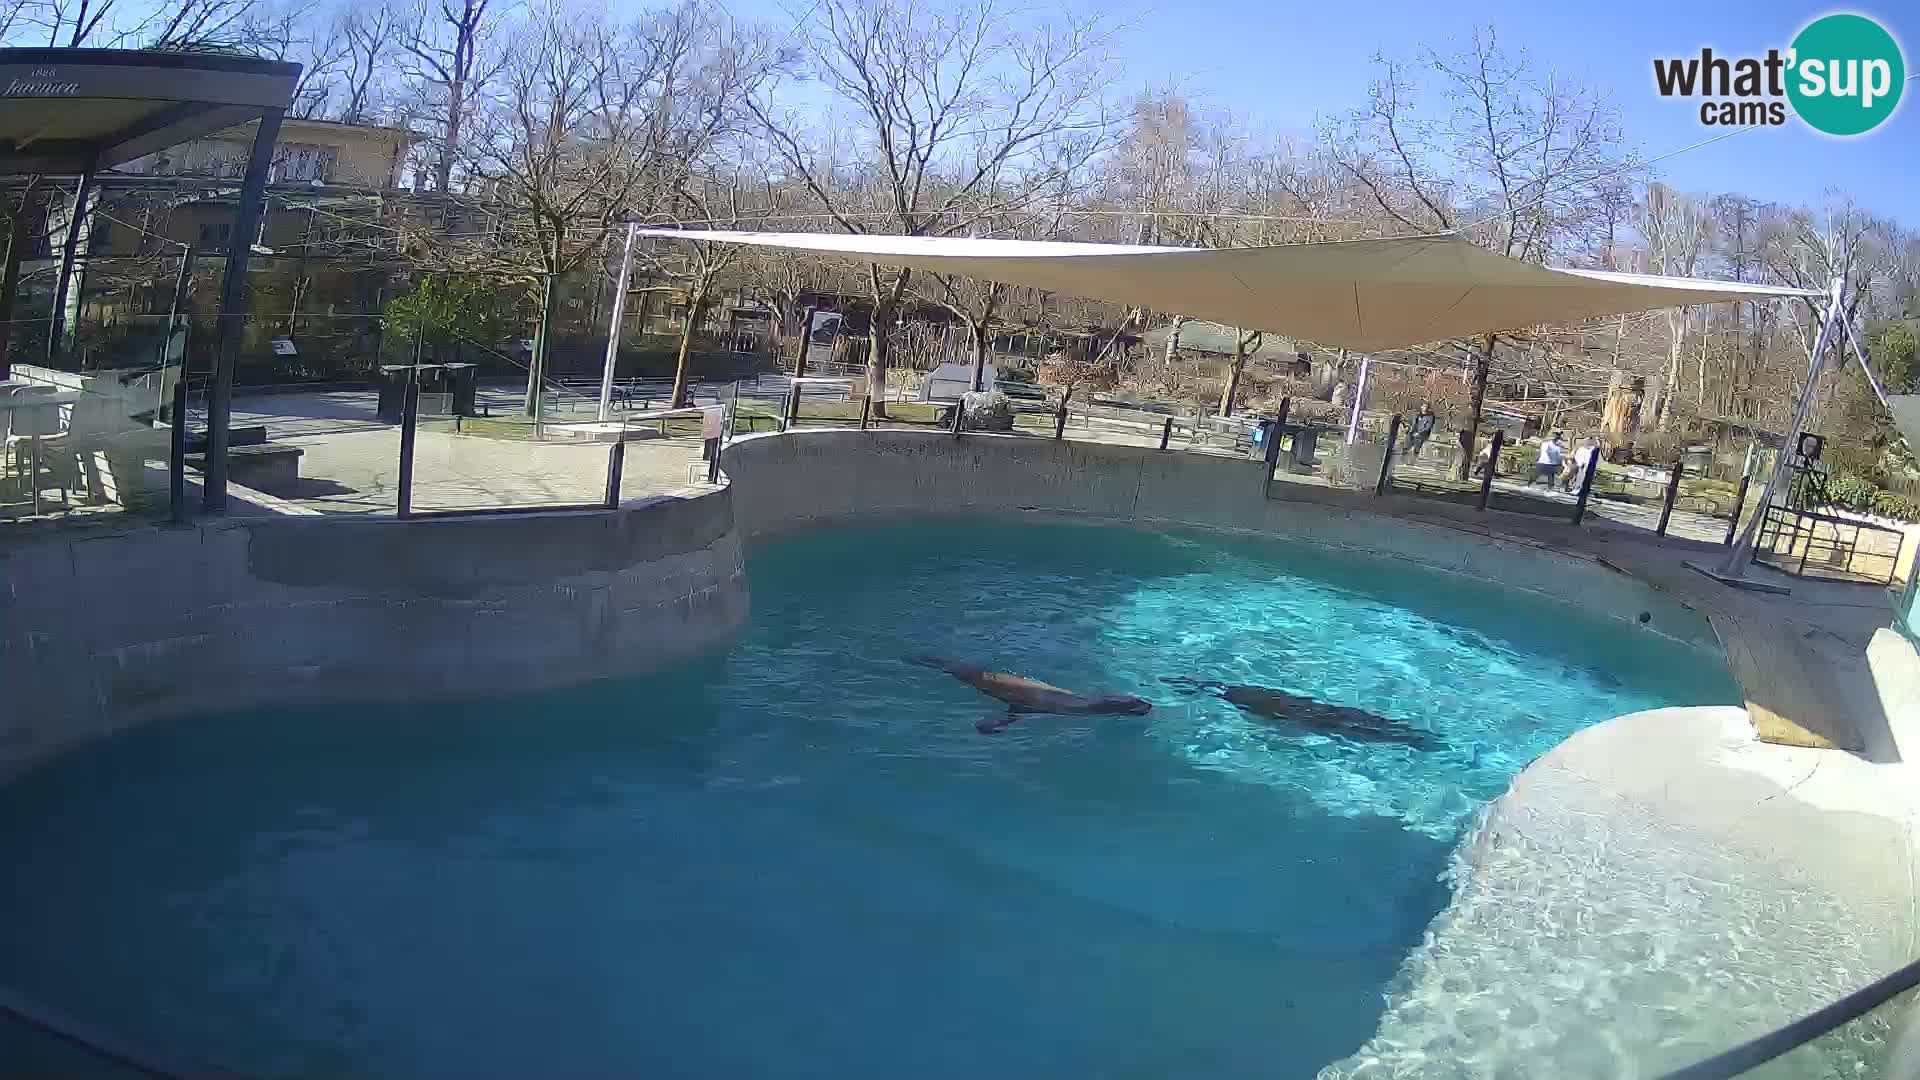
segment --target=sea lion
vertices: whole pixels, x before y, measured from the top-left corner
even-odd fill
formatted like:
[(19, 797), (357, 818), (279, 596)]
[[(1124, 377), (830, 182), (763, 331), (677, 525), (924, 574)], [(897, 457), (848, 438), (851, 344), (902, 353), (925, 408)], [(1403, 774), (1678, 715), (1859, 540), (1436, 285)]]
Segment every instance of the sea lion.
[(975, 727), (982, 733), (995, 733), (1017, 721), (1023, 714), (1048, 713), (1078, 715), (1144, 715), (1152, 709), (1151, 703), (1137, 696), (1121, 694), (1090, 696), (1078, 694), (1055, 686), (1009, 673), (992, 671), (931, 656), (908, 656), (906, 661), (944, 671), (981, 692), (1007, 704), (1006, 716), (980, 721)]
[(1358, 708), (1328, 704), (1314, 699), (1270, 688), (1172, 677), (1161, 681), (1185, 693), (1212, 691), (1244, 712), (1267, 719), (1277, 720), (1362, 741), (1404, 744), (1422, 750), (1437, 750), (1441, 744), (1430, 735), (1403, 723)]

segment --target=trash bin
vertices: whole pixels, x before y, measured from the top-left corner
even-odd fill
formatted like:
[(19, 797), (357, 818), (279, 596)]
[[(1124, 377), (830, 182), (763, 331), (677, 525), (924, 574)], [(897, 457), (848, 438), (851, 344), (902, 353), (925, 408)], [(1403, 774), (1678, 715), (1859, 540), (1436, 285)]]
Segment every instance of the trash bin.
[(413, 369), (411, 365), (381, 365), (378, 370), (378, 391), (377, 418), (383, 422), (397, 424), (402, 422), (406, 387)]
[(477, 365), (472, 363), (450, 363), (445, 366), (449, 392), (452, 396), (451, 413), (460, 416), (476, 416)]

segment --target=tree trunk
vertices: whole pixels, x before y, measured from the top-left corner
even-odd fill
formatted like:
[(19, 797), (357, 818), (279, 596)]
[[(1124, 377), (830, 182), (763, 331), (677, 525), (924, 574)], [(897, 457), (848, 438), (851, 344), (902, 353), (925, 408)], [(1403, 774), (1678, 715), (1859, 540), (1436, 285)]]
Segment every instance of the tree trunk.
[(690, 294), (688, 314), (681, 335), (678, 351), (670, 408), (682, 408), (686, 406), (689, 360), (696, 327), (708, 305), (707, 288), (701, 284)]
[(1669, 355), (1657, 416), (1657, 428), (1663, 432), (1669, 429), (1672, 412), (1672, 404), (1676, 395), (1681, 375), (1681, 355), (1684, 336), (1684, 325), (1680, 320), (1685, 316), (1685, 309), (1667, 312), (1669, 331)]
[(1166, 371), (1168, 380), (1171, 380), (1172, 367), (1179, 350), (1182, 329), (1185, 321), (1185, 317), (1176, 315), (1172, 321), (1163, 356), (1163, 367)]
[(973, 357), (973, 363), (970, 389), (975, 392), (985, 391), (985, 374), (991, 341), (990, 331), (987, 323), (983, 321), (969, 327), (969, 334)]
[(444, 196), (449, 193), (452, 164), (458, 142), (464, 105), (464, 79), (457, 77), (448, 85), (449, 101), (445, 143), (440, 149), (435, 171), (436, 190)]
[(527, 387), (524, 402), (525, 415), (536, 420), (540, 417), (544, 378), (549, 351), (553, 311), (557, 297), (558, 275), (550, 271), (544, 277), (539, 315), (533, 352), (529, 362)]
[(1219, 405), (1218, 415), (1223, 418), (1232, 416), (1247, 357), (1245, 340), (1236, 330), (1235, 343), (1235, 353)]
[(875, 302), (869, 325), (868, 392), (871, 403), (871, 417), (886, 418), (885, 399), (888, 369), (890, 332), (897, 312), (898, 304), (908, 285), (911, 269), (901, 269), (896, 272), (890, 285), (882, 286), (878, 264), (870, 264), (870, 281)]
[(1481, 420), (1485, 393), (1489, 374), (1491, 357), (1496, 343), (1496, 335), (1488, 334), (1484, 339), (1483, 347), (1475, 361), (1471, 386), (1469, 417), (1466, 427), (1459, 435), (1461, 455), (1457, 468), (1457, 479), (1463, 482), (1469, 480), (1474, 455), (1476, 450), (1477, 430)]

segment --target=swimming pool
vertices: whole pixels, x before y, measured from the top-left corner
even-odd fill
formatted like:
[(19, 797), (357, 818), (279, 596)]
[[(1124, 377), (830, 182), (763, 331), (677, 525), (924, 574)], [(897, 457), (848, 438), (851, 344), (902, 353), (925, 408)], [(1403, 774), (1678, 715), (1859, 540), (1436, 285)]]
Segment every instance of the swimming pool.
[[(25, 884), (0, 894), (0, 966), (7, 982), (58, 1008), (236, 1070), (272, 1076), (778, 1075), (1309, 1075), (1371, 1034), (1388, 980), (1448, 897), (1444, 876), (1459, 830), (1528, 761), (1583, 725), (1647, 707), (1735, 701), (1721, 666), (1661, 635), (1391, 560), (1359, 560), (1296, 546), (1088, 526), (939, 521), (822, 530), (767, 543), (751, 558), (754, 622), (733, 648), (661, 674), (534, 696), (403, 706), (283, 709), (169, 721), (78, 751), (0, 790), (0, 860)], [(973, 729), (999, 706), (945, 675), (901, 662), (923, 651), (1013, 671), (1085, 692), (1134, 692), (1157, 702), (1149, 716), (1031, 717), (990, 738)], [(1370, 711), (1430, 733), (1433, 750), (1308, 733), (1252, 719), (1212, 694), (1178, 694), (1163, 677), (1272, 687)]]

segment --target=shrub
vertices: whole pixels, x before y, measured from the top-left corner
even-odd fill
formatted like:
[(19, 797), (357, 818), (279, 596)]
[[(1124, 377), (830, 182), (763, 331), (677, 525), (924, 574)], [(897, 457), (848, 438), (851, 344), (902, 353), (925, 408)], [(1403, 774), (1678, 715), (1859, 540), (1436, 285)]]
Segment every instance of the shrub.
[(1826, 485), (1828, 504), (1865, 512), (1871, 508), (1877, 488), (1865, 479), (1844, 472), (1830, 477)]
[(1870, 506), (1871, 512), (1882, 517), (1905, 522), (1920, 522), (1920, 500), (1886, 491), (1878, 491), (1873, 494)]

